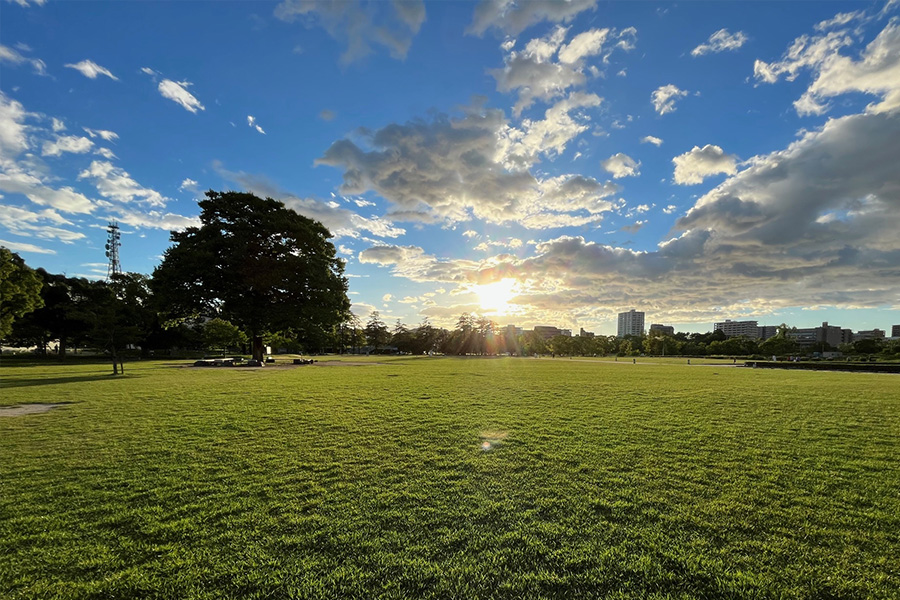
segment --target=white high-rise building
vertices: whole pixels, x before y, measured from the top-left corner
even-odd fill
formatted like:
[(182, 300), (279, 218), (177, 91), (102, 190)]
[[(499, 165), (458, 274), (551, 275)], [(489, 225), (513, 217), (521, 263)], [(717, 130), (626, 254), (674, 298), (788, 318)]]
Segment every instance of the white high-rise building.
[(618, 320), (617, 337), (623, 337), (627, 335), (636, 336), (644, 336), (644, 330), (645, 316), (644, 312), (638, 312), (633, 309), (627, 312), (618, 313)]

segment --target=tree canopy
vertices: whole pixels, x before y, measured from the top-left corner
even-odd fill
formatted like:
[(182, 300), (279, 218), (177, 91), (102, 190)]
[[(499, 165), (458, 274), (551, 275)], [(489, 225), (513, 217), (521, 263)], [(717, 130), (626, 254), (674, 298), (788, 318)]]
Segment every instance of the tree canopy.
[(41, 296), (42, 280), (18, 255), (5, 248), (0, 247), (0, 339), (5, 338), (11, 331), (14, 320), (41, 307), (43, 303)]
[(262, 359), (262, 337), (264, 333), (284, 330), (305, 331), (329, 327), (346, 319), (349, 312), (349, 302), (343, 262), (337, 258), (330, 232), (320, 223), (298, 214), (272, 198), (260, 198), (250, 193), (209, 191), (199, 203), (201, 225), (170, 234), (174, 245), (166, 251), (162, 262), (153, 274), (153, 286), (163, 303), (176, 317), (197, 314), (225, 319), (245, 329), (253, 339), (253, 358)]

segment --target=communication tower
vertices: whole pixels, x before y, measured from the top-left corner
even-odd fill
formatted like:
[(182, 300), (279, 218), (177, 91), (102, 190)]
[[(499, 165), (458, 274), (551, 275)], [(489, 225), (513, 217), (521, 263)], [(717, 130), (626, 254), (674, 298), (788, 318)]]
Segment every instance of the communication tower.
[(119, 247), (121, 247), (119, 225), (114, 221), (109, 223), (107, 230), (108, 234), (107, 241), (105, 247), (108, 260), (108, 271), (107, 280), (111, 279), (113, 275), (121, 274), (121, 267), (119, 259)]

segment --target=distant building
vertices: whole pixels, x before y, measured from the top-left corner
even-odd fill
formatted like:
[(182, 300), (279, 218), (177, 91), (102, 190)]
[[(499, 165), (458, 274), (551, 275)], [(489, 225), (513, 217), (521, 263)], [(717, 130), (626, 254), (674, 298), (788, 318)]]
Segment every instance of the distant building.
[(852, 339), (854, 342), (863, 340), (872, 339), (885, 339), (885, 330), (876, 329), (870, 330), (859, 331), (853, 335)]
[(557, 327), (549, 326), (535, 326), (533, 330), (535, 334), (540, 335), (544, 340), (549, 340), (558, 335), (561, 335), (561, 331)]
[(759, 329), (757, 321), (734, 321), (727, 319), (723, 322), (714, 324), (714, 330), (723, 332), (726, 338), (739, 337), (744, 337), (752, 339), (757, 339), (759, 335)]
[(517, 338), (519, 336), (523, 335), (524, 331), (523, 328), (511, 324), (506, 326), (503, 330), (506, 336), (511, 337)]
[(648, 331), (661, 331), (663, 335), (674, 336), (675, 330), (673, 326), (669, 326), (661, 324), (651, 324)]
[(627, 336), (637, 336), (639, 337), (644, 335), (644, 328), (645, 316), (644, 312), (638, 312), (633, 309), (627, 312), (618, 313), (618, 318), (617, 337), (621, 338)]
[(572, 331), (569, 329), (560, 329), (560, 335), (567, 337), (572, 337)]
[(778, 326), (758, 326), (758, 332), (757, 339), (762, 340), (766, 340), (775, 337), (777, 334)]
[(580, 328), (579, 337), (590, 338), (594, 338), (595, 336), (594, 332), (590, 332), (586, 331), (582, 328)]
[(893, 324), (892, 329), (891, 337), (896, 338), (900, 337), (900, 325), (894, 325)]
[(821, 327), (795, 329), (788, 331), (786, 335), (790, 338), (795, 340), (801, 347), (808, 347), (817, 344), (825, 343), (831, 346), (836, 347), (842, 344), (853, 342), (854, 338), (852, 330), (835, 326), (830, 326), (827, 322), (823, 322)]

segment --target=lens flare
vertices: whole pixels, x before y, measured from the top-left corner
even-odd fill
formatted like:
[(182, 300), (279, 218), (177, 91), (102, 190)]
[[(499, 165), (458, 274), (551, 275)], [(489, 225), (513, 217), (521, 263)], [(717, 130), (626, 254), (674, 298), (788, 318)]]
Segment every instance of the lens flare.
[(514, 288), (516, 284), (515, 279), (503, 279), (503, 280), (488, 284), (475, 286), (473, 291), (478, 295), (480, 305), (482, 310), (501, 315), (507, 314), (513, 310), (510, 300), (515, 296)]

